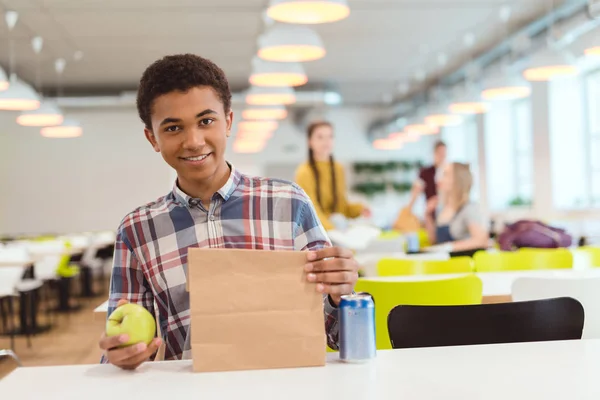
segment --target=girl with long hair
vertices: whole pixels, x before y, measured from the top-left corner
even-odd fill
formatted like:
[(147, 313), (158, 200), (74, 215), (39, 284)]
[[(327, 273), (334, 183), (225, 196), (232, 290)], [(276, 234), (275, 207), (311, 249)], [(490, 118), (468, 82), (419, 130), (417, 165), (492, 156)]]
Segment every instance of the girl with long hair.
[(352, 204), (347, 200), (345, 174), (343, 166), (335, 161), (333, 155), (333, 142), (334, 136), (332, 124), (326, 121), (320, 121), (310, 124), (307, 130), (308, 138), (308, 161), (299, 166), (296, 172), (296, 182), (310, 197), (315, 207), (318, 217), (326, 230), (334, 229), (335, 225), (332, 221), (334, 215), (340, 214), (348, 218), (356, 218), (362, 215), (369, 215), (369, 211), (361, 204)]
[[(488, 247), (488, 241), (489, 237), (483, 221), (483, 217), (477, 204), (470, 202), (470, 193), (473, 180), (469, 165), (455, 162), (446, 165), (441, 179), (438, 184), (438, 196), (432, 198), (427, 202), (426, 225), (431, 243), (438, 245), (444, 245), (452, 252), (473, 250)], [(436, 212), (437, 205), (441, 203), (441, 208)]]

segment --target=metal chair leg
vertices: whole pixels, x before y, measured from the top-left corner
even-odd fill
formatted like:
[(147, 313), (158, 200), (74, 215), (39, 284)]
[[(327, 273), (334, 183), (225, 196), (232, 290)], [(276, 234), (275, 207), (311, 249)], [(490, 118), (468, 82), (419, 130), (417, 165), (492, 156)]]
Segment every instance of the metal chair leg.
[(15, 323), (15, 319), (13, 303), (13, 297), (9, 297), (8, 300), (8, 310), (10, 325), (10, 336), (11, 350), (15, 351), (15, 343), (14, 345), (15, 338), (15, 334), (16, 328)]

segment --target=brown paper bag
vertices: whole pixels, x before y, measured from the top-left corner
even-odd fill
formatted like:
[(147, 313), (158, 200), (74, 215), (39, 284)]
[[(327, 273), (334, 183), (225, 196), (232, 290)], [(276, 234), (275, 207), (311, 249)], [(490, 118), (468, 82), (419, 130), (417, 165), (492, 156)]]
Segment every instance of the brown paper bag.
[(191, 334), (193, 371), (202, 372), (320, 366), (325, 365), (326, 347), (322, 296), (316, 292), (314, 285), (307, 282), (303, 268), (306, 262), (306, 254), (298, 252), (225, 249), (204, 249), (192, 248), (188, 254), (188, 278), (190, 294)]

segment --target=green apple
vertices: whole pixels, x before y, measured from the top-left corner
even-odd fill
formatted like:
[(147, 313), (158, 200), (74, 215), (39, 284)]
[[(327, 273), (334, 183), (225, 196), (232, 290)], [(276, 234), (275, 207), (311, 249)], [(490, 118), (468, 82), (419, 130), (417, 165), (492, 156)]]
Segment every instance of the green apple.
[(127, 303), (115, 309), (110, 315), (106, 324), (106, 335), (109, 337), (125, 334), (129, 336), (129, 340), (119, 347), (128, 346), (142, 342), (149, 345), (155, 336), (156, 324), (153, 315), (145, 308), (137, 304)]

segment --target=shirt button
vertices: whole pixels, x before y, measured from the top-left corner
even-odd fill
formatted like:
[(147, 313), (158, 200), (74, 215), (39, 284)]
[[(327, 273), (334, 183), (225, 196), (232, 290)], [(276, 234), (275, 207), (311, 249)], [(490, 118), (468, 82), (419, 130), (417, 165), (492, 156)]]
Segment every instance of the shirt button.
[(215, 219), (215, 216), (214, 215), (210, 215), (209, 219), (212, 221), (216, 220)]

